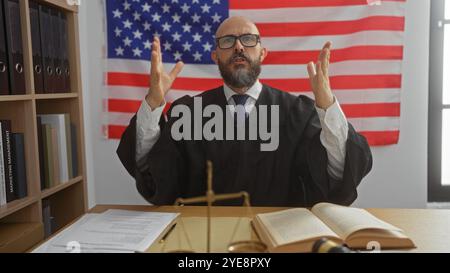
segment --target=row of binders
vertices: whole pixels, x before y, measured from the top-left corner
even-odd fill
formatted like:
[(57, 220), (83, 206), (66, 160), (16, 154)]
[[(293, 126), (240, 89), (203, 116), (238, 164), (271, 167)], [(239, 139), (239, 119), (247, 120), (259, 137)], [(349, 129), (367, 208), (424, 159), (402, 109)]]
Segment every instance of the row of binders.
[(12, 133), (11, 120), (0, 120), (0, 206), (2, 206), (17, 199), (25, 198), (27, 195), (27, 185), (24, 146), (24, 133)]
[[(29, 5), (32, 43), (33, 65), (34, 83), (36, 93), (65, 93), (70, 92), (70, 70), (68, 48), (68, 27), (66, 14), (64, 12), (51, 7), (39, 4), (30, 0)], [(19, 0), (0, 0), (0, 95), (10, 95), (25, 94), (25, 79), (24, 56), (21, 22), (21, 13)]]

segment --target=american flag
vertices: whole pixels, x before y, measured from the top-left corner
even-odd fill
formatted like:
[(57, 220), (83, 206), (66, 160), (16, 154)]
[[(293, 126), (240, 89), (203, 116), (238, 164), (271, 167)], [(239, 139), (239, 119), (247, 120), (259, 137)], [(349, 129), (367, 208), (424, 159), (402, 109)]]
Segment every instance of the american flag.
[(143, 100), (148, 90), (151, 43), (155, 35), (161, 38), (164, 66), (168, 72), (179, 59), (185, 63), (184, 69), (174, 83), (166, 99), (169, 102), (187, 94), (191, 96), (223, 84), (217, 67), (209, 57), (214, 47), (214, 33), (221, 22), (228, 17), (237, 15), (247, 17), (256, 24), (262, 37), (262, 45), (270, 51), (262, 67), (261, 82), (296, 95), (305, 94), (312, 97), (306, 66), (309, 61), (316, 61), (319, 52), (326, 41), (333, 41), (333, 47), (331, 55), (330, 74), (331, 87), (348, 119), (356, 129), (366, 137), (370, 145), (385, 145), (398, 143), (399, 134), (400, 105), (403, 53), (404, 20), (406, 0), (204, 0), (106, 0), (106, 10), (108, 49), (106, 80), (107, 96), (105, 105), (107, 117), (104, 128), (105, 136), (110, 139), (119, 138)]

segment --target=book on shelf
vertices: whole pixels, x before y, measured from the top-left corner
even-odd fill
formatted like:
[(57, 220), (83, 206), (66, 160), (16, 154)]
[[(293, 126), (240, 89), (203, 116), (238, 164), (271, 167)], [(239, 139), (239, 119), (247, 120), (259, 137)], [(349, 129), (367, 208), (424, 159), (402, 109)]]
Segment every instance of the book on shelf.
[(44, 238), (48, 238), (49, 237), (53, 234), (54, 230), (54, 224), (52, 223), (54, 218), (51, 214), (51, 205), (50, 200), (46, 199), (43, 199), (42, 202), (42, 213), (44, 232)]
[(72, 158), (71, 163), (72, 161), (72, 171), (73, 177), (77, 177), (79, 175), (78, 166), (78, 155), (77, 136), (77, 131), (76, 127), (74, 123), (72, 123), (70, 124), (71, 132), (70, 130), (71, 138)]
[(2, 128), (3, 127), (1, 121), (0, 124), (0, 206), (6, 205), (7, 201), (6, 194), (7, 190), (6, 189), (6, 177), (5, 166), (5, 162), (3, 154), (4, 154), (3, 149), (4, 151)]
[(54, 114), (38, 115), (38, 137), (40, 165), (41, 189), (48, 189), (61, 183), (65, 183), (72, 179), (78, 175), (78, 158), (77, 147), (76, 126), (70, 122), (70, 114)]
[(4, 205), (15, 200), (27, 197), (27, 189), (26, 166), (25, 158), (24, 137), (24, 133), (14, 133), (10, 130), (12, 125), (10, 120), (0, 120), (0, 205)]
[(399, 228), (383, 221), (363, 209), (348, 207), (327, 203), (318, 203), (309, 210), (305, 208), (295, 208), (269, 213), (257, 214), (252, 221), (252, 223), (259, 237), (268, 247), (269, 252), (311, 252), (314, 243), (322, 238), (326, 238), (354, 249), (366, 249), (369, 242), (375, 241), (379, 243), (382, 249), (396, 249), (415, 248), (414, 242)]
[(27, 197), (28, 193), (27, 181), (26, 168), (24, 138), (24, 133), (12, 133), (11, 138), (12, 162), (12, 167), (13, 175), (15, 183), (14, 182), (15, 188), (15, 198), (20, 199)]
[(0, 134), (1, 132), (2, 146), (3, 165), (4, 175), (1, 176), (4, 177), (4, 181), (6, 194), (6, 203), (16, 200), (15, 193), (15, 185), (14, 181), (12, 165), (11, 146), (11, 120), (0, 120), (1, 127)]
[(68, 164), (68, 160), (67, 155), (68, 155), (67, 148), (66, 125), (64, 114), (47, 114), (45, 115), (40, 115), (42, 124), (50, 125), (52, 130), (54, 128), (57, 137), (56, 142), (51, 142), (51, 147), (58, 150), (58, 155), (59, 159), (55, 167), (58, 167), (59, 172), (59, 176), (58, 181), (65, 182), (69, 180)]
[(45, 177), (44, 184), (44, 188), (42, 189), (46, 189), (50, 188), (53, 183), (53, 161), (51, 157), (52, 153), (51, 146), (51, 129), (50, 125), (44, 124), (42, 124), (42, 132), (43, 148), (42, 153), (43, 151), (44, 163), (44, 167), (43, 171), (42, 169), (40, 170), (44, 172)]
[[(53, 178), (53, 182), (52, 187), (60, 184), (64, 181), (68, 181), (68, 178), (65, 177), (63, 178), (60, 173), (61, 164), (62, 160), (60, 159), (65, 155), (60, 153), (59, 143), (55, 145), (50, 145), (51, 151), (51, 158), (53, 161), (53, 172), (52, 174)], [(50, 128), (51, 143), (54, 144), (54, 143), (58, 143), (58, 136), (57, 129), (54, 128)]]
[(67, 147), (67, 155), (66, 153), (67, 158), (68, 170), (68, 175), (69, 179), (73, 178), (74, 176), (73, 172), (72, 155), (72, 144), (71, 137), (72, 139), (71, 132), (71, 128), (70, 115), (68, 114), (64, 114), (64, 124)]
[(43, 126), (40, 117), (37, 117), (37, 124), (38, 142), (39, 162), (40, 178), (40, 182), (41, 190), (45, 189), (46, 187), (46, 181), (47, 181), (45, 173), (46, 167), (47, 169), (44, 153), (45, 155), (44, 144), (45, 139)]

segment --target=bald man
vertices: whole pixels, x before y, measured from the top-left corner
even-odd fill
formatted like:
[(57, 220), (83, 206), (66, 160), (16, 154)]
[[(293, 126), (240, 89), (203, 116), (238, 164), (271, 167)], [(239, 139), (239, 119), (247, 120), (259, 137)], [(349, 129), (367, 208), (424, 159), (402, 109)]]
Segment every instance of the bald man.
[[(159, 205), (170, 205), (179, 197), (185, 198), (204, 195), (206, 190), (205, 162), (210, 159), (213, 163), (213, 188), (216, 193), (228, 193), (248, 191), (253, 206), (310, 206), (323, 201), (347, 205), (351, 204), (357, 197), (357, 186), (372, 167), (372, 157), (366, 139), (357, 133), (348, 122), (331, 90), (328, 75), (331, 43), (327, 42), (321, 51), (316, 62), (309, 62), (307, 69), (315, 100), (302, 95), (295, 96), (260, 83), (258, 79), (261, 71), (261, 65), (268, 53), (262, 44), (257, 27), (244, 17), (229, 17), (217, 28), (215, 49), (211, 54), (211, 58), (218, 66), (225, 85), (204, 92), (195, 97), (186, 96), (174, 101), (166, 119), (162, 113), (166, 103), (164, 99), (176, 77), (182, 71), (183, 63), (179, 61), (169, 74), (163, 70), (160, 40), (155, 38), (152, 47), (150, 81), (150, 89), (140, 108), (123, 135), (117, 151), (120, 159), (130, 174), (135, 178), (138, 191), (148, 202)], [(245, 111), (244, 123), (247, 130), (249, 113), (260, 113), (262, 105), (278, 110), (278, 116), (269, 110), (269, 121), (274, 115), (279, 135), (278, 146), (272, 151), (261, 151), (262, 138), (241, 140), (221, 138), (209, 139), (180, 139), (173, 135), (175, 125), (179, 120), (179, 113), (174, 115), (176, 107), (182, 105), (193, 111), (199, 98), (203, 109), (214, 104), (238, 120), (238, 108)], [(217, 203), (221, 205), (238, 205), (242, 202), (234, 200)]]

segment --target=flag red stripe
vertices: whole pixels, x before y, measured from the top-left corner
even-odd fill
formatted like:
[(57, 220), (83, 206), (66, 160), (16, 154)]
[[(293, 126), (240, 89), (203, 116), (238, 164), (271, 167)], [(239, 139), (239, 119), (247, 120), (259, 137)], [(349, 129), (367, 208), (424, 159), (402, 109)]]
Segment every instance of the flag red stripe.
[(217, 87), (223, 85), (223, 80), (221, 79), (198, 78), (177, 78), (174, 82), (172, 86), (173, 89), (180, 89), (178, 90), (185, 89), (187, 85), (188, 86), (190, 87), (189, 90), (196, 91), (202, 91), (212, 89)]
[(372, 131), (358, 132), (361, 134), (366, 137), (367, 141), (370, 146), (377, 146), (393, 144), (397, 144), (399, 139), (399, 133), (401, 133), (397, 130), (398, 131)]
[[(330, 77), (330, 83), (333, 90), (342, 89), (365, 89), (388, 88), (401, 88), (401, 75), (353, 75), (351, 76), (334, 76)], [(309, 79), (261, 79), (261, 82), (273, 87), (289, 92), (302, 91), (306, 91), (311, 90), (310, 86)]]
[(136, 100), (116, 99), (108, 99), (108, 111), (111, 112), (133, 113), (137, 112), (142, 102), (143, 101)]
[(341, 107), (347, 118), (376, 117), (400, 117), (400, 103), (373, 103), (371, 104), (342, 104)]
[[(278, 1), (270, 0), (229, 0), (229, 9), (264, 9), (277, 8), (300, 7), (328, 7), (339, 6), (362, 5), (368, 5), (368, 0), (276, 0)], [(384, 0), (382, 1), (399, 2), (404, 2), (407, 0)]]
[[(370, 104), (342, 104), (341, 106), (347, 118), (375, 117), (396, 117), (400, 116), (400, 103), (374, 103)], [(142, 102), (138, 100), (112, 99), (108, 99), (108, 109), (110, 112), (133, 113), (137, 112)]]
[(372, 16), (356, 20), (346, 21), (335, 21), (313, 22), (289, 23), (256, 23), (262, 37), (275, 37), (298, 36), (336, 35), (355, 33), (355, 32), (380, 30), (385, 31), (404, 31), (404, 17), (394, 16)]
[[(120, 86), (147, 87), (149, 86), (149, 75), (147, 74), (128, 73), (116, 72), (107, 72), (107, 85)], [(201, 91), (210, 89), (214, 88), (223, 84), (223, 80), (214, 78), (213, 79), (201, 78), (186, 78), (178, 77), (174, 82), (171, 89), (179, 89), (197, 91)]]
[[(367, 131), (363, 132), (358, 132), (366, 138), (370, 146), (376, 146), (394, 144), (398, 143), (399, 135), (399, 131)], [(109, 139), (120, 139), (122, 135), (126, 128), (126, 126), (108, 125), (108, 135)]]
[(111, 139), (120, 139), (122, 135), (126, 128), (126, 126), (110, 125), (108, 125), (108, 138)]
[[(333, 49), (330, 60), (330, 63), (353, 60), (403, 60), (403, 46), (355, 46), (353, 47), (338, 49)], [(311, 61), (315, 61), (318, 57), (320, 50), (314, 50), (312, 51), (271, 51), (270, 50), (263, 64), (305, 64)]]
[(123, 86), (144, 87), (149, 86), (149, 75), (147, 74), (128, 73), (118, 72), (108, 72), (107, 75), (107, 85), (119, 86)]
[[(401, 88), (401, 75), (353, 75), (349, 76), (333, 76), (329, 78), (333, 89), (361, 89), (384, 88)], [(172, 86), (172, 89), (185, 90), (202, 91), (215, 88), (223, 84), (222, 79), (185, 78), (181, 78), (177, 78)], [(108, 75), (108, 85), (141, 87), (148, 87), (148, 75), (144, 74), (109, 72)], [(309, 79), (301, 78), (299, 79), (261, 79), (261, 82), (282, 90), (289, 92), (302, 91), (306, 91), (310, 90)]]
[(166, 102), (166, 105), (163, 111), (165, 113), (167, 113), (170, 108), (172, 104), (172, 102)]

